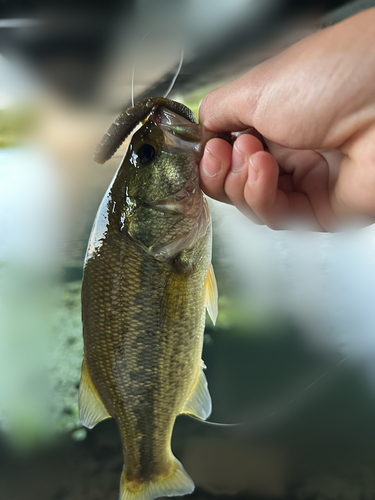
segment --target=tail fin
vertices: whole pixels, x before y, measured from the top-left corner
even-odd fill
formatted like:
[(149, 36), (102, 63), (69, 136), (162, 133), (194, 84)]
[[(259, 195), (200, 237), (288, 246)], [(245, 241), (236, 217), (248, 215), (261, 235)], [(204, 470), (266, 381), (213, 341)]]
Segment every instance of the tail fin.
[(138, 489), (133, 491), (128, 489), (126, 479), (124, 473), (122, 474), (121, 481), (121, 485), (120, 500), (153, 500), (159, 497), (170, 496), (177, 496), (186, 495), (192, 493), (195, 487), (193, 482), (179, 461), (175, 459), (173, 470), (168, 476), (159, 478), (143, 484)]

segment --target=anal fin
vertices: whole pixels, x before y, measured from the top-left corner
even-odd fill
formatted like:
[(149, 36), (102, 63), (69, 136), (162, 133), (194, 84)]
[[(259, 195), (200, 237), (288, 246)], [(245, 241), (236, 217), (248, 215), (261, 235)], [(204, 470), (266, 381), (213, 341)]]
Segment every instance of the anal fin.
[(211, 319), (215, 325), (218, 313), (218, 291), (217, 284), (212, 264), (211, 264), (207, 275), (206, 282), (206, 306)]
[(86, 427), (91, 429), (98, 423), (103, 420), (111, 417), (104, 405), (92, 381), (85, 361), (83, 361), (81, 378), (79, 390), (79, 414), (82, 424)]
[(211, 398), (208, 388), (207, 380), (202, 368), (200, 368), (196, 381), (188, 400), (187, 400), (181, 413), (190, 414), (195, 416), (203, 420), (207, 419), (211, 413), (212, 409), (212, 405)]

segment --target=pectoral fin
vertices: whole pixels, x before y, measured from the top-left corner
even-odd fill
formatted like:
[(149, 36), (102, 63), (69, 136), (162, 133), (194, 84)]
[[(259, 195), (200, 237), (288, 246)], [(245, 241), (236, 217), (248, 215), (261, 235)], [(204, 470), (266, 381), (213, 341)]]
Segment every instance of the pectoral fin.
[(91, 429), (98, 423), (103, 420), (111, 417), (105, 407), (92, 381), (85, 362), (83, 360), (81, 380), (79, 391), (79, 414), (82, 424), (86, 427)]
[(218, 291), (217, 284), (212, 264), (211, 264), (207, 275), (206, 282), (206, 306), (211, 319), (215, 325), (218, 313)]
[(190, 414), (195, 416), (203, 420), (207, 419), (211, 413), (212, 407), (211, 398), (209, 393), (207, 381), (204, 373), (203, 369), (199, 369), (199, 373), (197, 379), (190, 395), (181, 413)]

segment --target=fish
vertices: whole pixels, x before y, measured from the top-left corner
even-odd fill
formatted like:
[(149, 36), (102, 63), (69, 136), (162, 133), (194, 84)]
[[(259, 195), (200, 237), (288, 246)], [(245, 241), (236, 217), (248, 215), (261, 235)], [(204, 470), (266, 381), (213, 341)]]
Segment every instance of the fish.
[(209, 417), (212, 405), (204, 370), (202, 355), (206, 308), (214, 323), (217, 316), (218, 289), (211, 262), (212, 226), (208, 203), (199, 186), (198, 165), (208, 136), (196, 120), (191, 110), (180, 103), (162, 97), (144, 99), (122, 114), (108, 130), (95, 152), (94, 159), (101, 164), (112, 156), (126, 137), (133, 133), (127, 152), (104, 197), (94, 222), (85, 259), (82, 289), (82, 311), (84, 355), (79, 393), (79, 413), (82, 424), (90, 429), (106, 418), (115, 418), (119, 429), (125, 459), (120, 484), (120, 500), (150, 500), (162, 496), (177, 496), (192, 493), (195, 484), (171, 450), (171, 437), (177, 415), (186, 414), (204, 420)]

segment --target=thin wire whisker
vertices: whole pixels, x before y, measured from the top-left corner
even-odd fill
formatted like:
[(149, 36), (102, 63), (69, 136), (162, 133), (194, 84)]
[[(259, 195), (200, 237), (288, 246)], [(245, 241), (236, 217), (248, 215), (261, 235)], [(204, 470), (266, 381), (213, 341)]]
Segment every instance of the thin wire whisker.
[[(134, 95), (135, 73), (137, 56), (138, 56), (139, 50), (147, 36), (148, 36), (150, 32), (147, 32), (140, 41), (139, 46), (134, 58), (132, 71), (131, 92), (131, 96), (132, 108), (135, 104)], [(184, 48), (181, 43), (181, 53), (178, 68), (164, 97), (165, 98), (170, 94), (179, 75), (183, 64), (184, 56)]]
[[(270, 418), (285, 411), (288, 406), (292, 404), (312, 388), (316, 384), (322, 379), (335, 370), (351, 356), (347, 355), (319, 376), (295, 396), (292, 398), (286, 401), (286, 403), (273, 411), (265, 415), (259, 420), (259, 422), (265, 419)], [(252, 425), (257, 423), (258, 421), (247, 421), (235, 423), (227, 423), (213, 422), (208, 420), (204, 421), (197, 417), (189, 415), (205, 424), (224, 427), (235, 427)]]
[(176, 73), (165, 95), (163, 96), (166, 98), (172, 90), (177, 79), (179, 75), (183, 64), (184, 56), (184, 49), (182, 44), (181, 49), (181, 53), (180, 58), (179, 65), (177, 69)]

